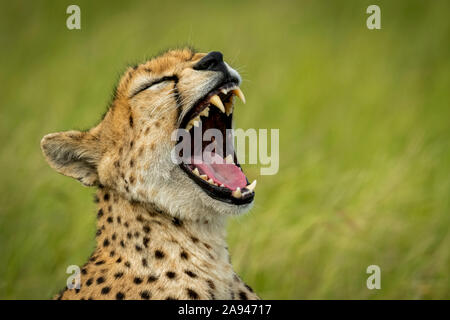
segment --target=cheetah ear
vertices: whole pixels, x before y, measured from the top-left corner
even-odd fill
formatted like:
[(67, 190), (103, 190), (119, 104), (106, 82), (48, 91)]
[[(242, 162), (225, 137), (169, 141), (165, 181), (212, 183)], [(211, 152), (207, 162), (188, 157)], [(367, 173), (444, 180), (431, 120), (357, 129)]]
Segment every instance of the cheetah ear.
[(98, 138), (89, 132), (71, 131), (63, 132), (49, 134), (43, 137), (41, 141), (41, 148), (50, 166), (58, 172), (67, 176), (73, 177), (83, 183), (84, 185), (91, 186), (98, 184), (98, 180), (97, 165), (101, 157), (101, 153)]

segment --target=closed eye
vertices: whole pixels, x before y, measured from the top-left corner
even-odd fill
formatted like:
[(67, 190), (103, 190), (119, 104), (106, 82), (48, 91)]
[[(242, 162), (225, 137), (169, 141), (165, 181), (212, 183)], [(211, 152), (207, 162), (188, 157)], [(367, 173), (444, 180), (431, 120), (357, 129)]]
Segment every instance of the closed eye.
[(169, 81), (173, 81), (177, 82), (178, 81), (178, 77), (174, 75), (175, 76), (166, 76), (152, 81), (147, 83), (145, 83), (140, 86), (136, 89), (134, 91), (131, 95), (130, 98), (131, 98), (143, 91), (150, 88), (151, 87), (158, 84)]

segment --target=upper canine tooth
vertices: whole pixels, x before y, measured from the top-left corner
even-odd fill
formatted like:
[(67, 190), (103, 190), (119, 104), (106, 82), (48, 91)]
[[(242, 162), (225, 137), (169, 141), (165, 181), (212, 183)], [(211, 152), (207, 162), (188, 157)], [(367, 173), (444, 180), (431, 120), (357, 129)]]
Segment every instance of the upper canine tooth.
[(240, 189), (238, 186), (235, 191), (232, 192), (232, 196), (236, 198), (241, 198), (242, 194)]
[(252, 183), (246, 186), (247, 189), (253, 192), (256, 186), (257, 181), (255, 179)]
[(233, 158), (231, 154), (227, 155), (229, 156), (226, 156), (224, 160), (225, 160), (226, 164), (234, 164)]
[(219, 96), (217, 95), (215, 95), (210, 98), (210, 102), (217, 107), (224, 113), (225, 113), (225, 108)]
[(222, 92), (220, 93), (227, 94), (228, 91), (224, 88), (220, 90)]
[(233, 93), (236, 95), (242, 100), (245, 105), (246, 101), (246, 100), (244, 95), (240, 88), (239, 87), (235, 89), (234, 88)]

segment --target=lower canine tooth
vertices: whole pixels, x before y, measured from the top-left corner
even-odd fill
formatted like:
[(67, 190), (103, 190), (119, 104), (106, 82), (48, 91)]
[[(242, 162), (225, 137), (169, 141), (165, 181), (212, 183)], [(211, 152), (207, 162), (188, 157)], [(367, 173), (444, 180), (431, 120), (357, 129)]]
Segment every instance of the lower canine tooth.
[(210, 98), (210, 102), (218, 108), (224, 113), (225, 113), (225, 108), (219, 96), (217, 95), (215, 95)]
[(208, 180), (208, 176), (206, 175), (200, 175), (200, 179), (201, 178), (206, 181)]
[(241, 198), (242, 194), (240, 189), (239, 187), (234, 191), (232, 192), (232, 196), (236, 198)]
[(245, 187), (247, 188), (247, 189), (253, 192), (256, 186), (257, 181), (255, 179), (252, 183)]
[(193, 170), (194, 171), (192, 172), (198, 176), (200, 176), (199, 170), (196, 168)]

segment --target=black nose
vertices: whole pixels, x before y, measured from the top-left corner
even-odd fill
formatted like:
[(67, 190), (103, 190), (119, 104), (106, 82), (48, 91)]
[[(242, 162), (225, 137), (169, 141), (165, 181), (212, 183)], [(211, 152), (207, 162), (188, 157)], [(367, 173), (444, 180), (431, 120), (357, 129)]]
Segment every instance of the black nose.
[(208, 54), (199, 61), (193, 68), (196, 70), (201, 70), (220, 71), (225, 71), (226, 67), (223, 60), (223, 55), (222, 53), (217, 51), (213, 51)]

